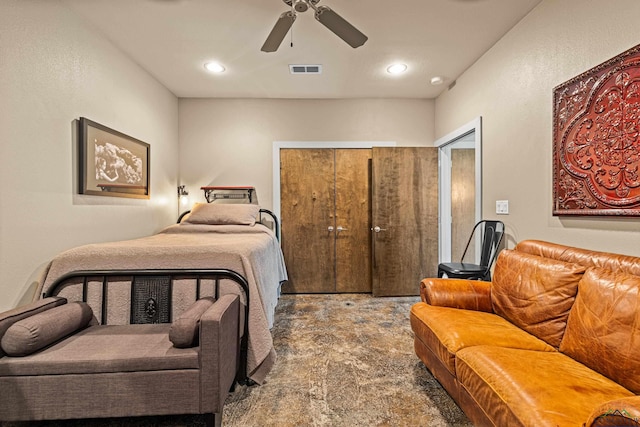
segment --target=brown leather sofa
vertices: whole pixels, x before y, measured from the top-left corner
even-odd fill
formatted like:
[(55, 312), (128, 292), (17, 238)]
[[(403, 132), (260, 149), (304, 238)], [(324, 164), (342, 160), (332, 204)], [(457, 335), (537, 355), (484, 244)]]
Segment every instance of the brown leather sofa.
[(575, 248), (547, 242), (529, 240), (520, 242), (513, 250), (503, 250), (498, 257), (492, 283), (459, 279), (424, 279), (421, 283), (421, 301), (412, 306), (410, 315), (416, 353), (476, 426), (599, 426), (640, 426), (640, 320), (640, 258)]

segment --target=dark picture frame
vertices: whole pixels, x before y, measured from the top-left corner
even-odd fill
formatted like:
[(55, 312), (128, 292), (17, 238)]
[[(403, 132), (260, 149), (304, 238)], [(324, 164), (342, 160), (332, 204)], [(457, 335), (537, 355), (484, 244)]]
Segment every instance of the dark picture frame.
[(640, 44), (554, 88), (553, 97), (553, 216), (575, 215), (596, 216), (640, 216)]
[(149, 199), (150, 195), (149, 179), (150, 175), (149, 165), (150, 153), (150, 145), (144, 142), (105, 126), (81, 116), (79, 123), (79, 193), (89, 195)]

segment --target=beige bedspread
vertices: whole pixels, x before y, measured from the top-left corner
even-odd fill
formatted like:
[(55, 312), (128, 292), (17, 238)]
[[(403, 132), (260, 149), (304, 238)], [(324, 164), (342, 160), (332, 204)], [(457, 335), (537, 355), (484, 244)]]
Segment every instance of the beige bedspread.
[[(42, 295), (55, 280), (68, 272), (80, 270), (222, 268), (234, 270), (248, 279), (250, 294), (247, 374), (253, 380), (261, 384), (275, 361), (275, 356), (270, 329), (273, 323), (273, 316), (279, 293), (279, 284), (288, 278), (279, 243), (270, 229), (260, 224), (253, 226), (229, 225), (204, 225), (183, 223), (171, 226), (154, 235), (132, 240), (86, 245), (71, 249), (60, 254), (51, 261), (44, 282), (36, 295)], [(122, 310), (127, 311), (128, 293), (122, 292)], [(181, 304), (178, 296), (173, 305)]]

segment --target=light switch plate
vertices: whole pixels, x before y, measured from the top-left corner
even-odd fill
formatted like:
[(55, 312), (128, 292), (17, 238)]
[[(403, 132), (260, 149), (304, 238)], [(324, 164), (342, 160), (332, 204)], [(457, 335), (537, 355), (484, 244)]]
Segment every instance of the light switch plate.
[(509, 214), (509, 201), (507, 200), (499, 200), (497, 201), (496, 202), (496, 214), (507, 215)]

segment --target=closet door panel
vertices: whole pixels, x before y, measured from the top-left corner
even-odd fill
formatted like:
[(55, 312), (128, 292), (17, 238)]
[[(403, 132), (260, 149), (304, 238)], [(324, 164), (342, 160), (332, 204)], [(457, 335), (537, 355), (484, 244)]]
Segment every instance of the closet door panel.
[(372, 224), (374, 228), (378, 227), (379, 232), (372, 231), (373, 259), (373, 292), (374, 296), (409, 295), (418, 295), (420, 282), (424, 277), (436, 277), (438, 258), (438, 161), (437, 148), (426, 147), (373, 148), (372, 185)]
[(334, 232), (329, 230), (329, 226), (335, 229), (334, 210), (335, 201), (334, 182), (334, 155), (332, 150), (320, 149), (281, 149), (280, 154), (281, 168), (281, 199), (282, 247), (288, 272), (289, 280), (282, 288), (283, 293), (326, 293), (335, 292), (335, 245)]
[(370, 232), (371, 224), (370, 171), (371, 149), (335, 149), (336, 227), (336, 292), (371, 292), (371, 243)]

